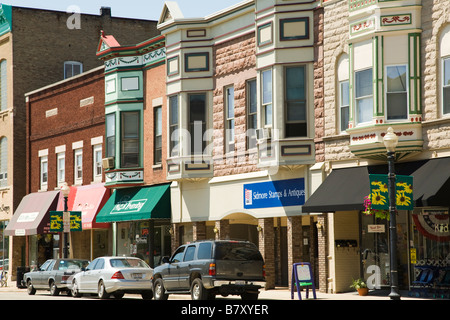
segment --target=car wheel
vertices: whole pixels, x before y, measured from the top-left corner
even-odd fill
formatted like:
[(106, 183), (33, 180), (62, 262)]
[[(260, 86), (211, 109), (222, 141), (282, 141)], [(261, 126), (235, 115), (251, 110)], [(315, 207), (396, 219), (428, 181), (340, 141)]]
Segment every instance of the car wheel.
[(107, 293), (103, 282), (101, 279), (98, 285), (98, 297), (101, 299), (108, 299), (110, 295)]
[(207, 300), (208, 298), (208, 290), (204, 288), (202, 281), (200, 278), (196, 278), (192, 283), (191, 288), (191, 296), (192, 300)]
[(71, 293), (72, 297), (81, 297), (81, 293), (79, 292), (78, 285), (76, 280), (75, 279), (72, 283)]
[(36, 293), (36, 289), (33, 286), (31, 280), (27, 280), (27, 291), (29, 295), (34, 295)]
[(145, 300), (151, 300), (153, 297), (153, 291), (149, 290), (151, 291), (145, 291), (141, 293), (142, 298)]
[(167, 300), (168, 298), (168, 294), (165, 293), (165, 289), (163, 284), (163, 280), (160, 278), (158, 278), (155, 283), (153, 292), (155, 300)]
[(50, 290), (50, 294), (53, 296), (58, 296), (60, 291), (57, 287), (54, 281), (51, 281), (49, 285)]

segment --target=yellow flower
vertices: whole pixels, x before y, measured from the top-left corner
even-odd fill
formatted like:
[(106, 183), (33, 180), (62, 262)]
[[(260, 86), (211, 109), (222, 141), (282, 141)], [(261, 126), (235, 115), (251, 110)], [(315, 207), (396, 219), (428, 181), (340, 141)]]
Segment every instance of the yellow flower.
[(386, 184), (380, 184), (380, 192), (384, 193), (388, 192), (388, 188)]
[(405, 184), (404, 191), (409, 194), (411, 194), (413, 191), (412, 185)]
[(372, 204), (375, 205), (384, 205), (386, 202), (386, 197), (377, 193), (372, 193), (371, 198)]
[(409, 206), (411, 203), (411, 198), (406, 196), (405, 196), (404, 192), (398, 192), (396, 196), (396, 204), (399, 206)]

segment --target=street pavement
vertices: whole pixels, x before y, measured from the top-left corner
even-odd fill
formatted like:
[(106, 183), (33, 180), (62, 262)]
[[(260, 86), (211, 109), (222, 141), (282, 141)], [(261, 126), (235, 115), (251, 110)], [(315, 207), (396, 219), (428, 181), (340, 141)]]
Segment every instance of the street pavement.
[[(316, 299), (313, 296), (312, 290), (309, 291), (309, 297), (307, 299), (305, 290), (301, 291), (301, 300), (351, 300), (357, 301), (372, 300), (383, 300), (387, 301), (392, 300), (388, 297), (389, 291), (385, 290), (374, 291), (370, 291), (367, 296), (359, 296), (357, 292), (335, 293), (337, 294), (324, 293), (316, 291)], [(294, 290), (293, 299), (291, 299), (291, 291), (284, 287), (280, 287), (270, 290), (260, 290), (259, 300), (299, 300), (298, 293)], [(12, 299), (18, 299), (22, 294), (28, 296), (26, 289), (18, 288), (15, 286), (10, 286), (6, 287), (0, 287), (0, 298), (11, 297), (15, 297)], [(419, 297), (410, 297), (406, 291), (401, 291), (401, 300), (414, 300), (418, 301), (431, 300), (444, 300), (442, 299), (436, 299)], [(190, 295), (181, 295), (170, 295), (168, 300), (191, 300)], [(37, 291), (36, 298), (42, 297), (46, 299), (49, 295), (49, 291)], [(226, 298), (217, 295), (217, 299), (236, 299), (240, 300), (240, 297), (236, 296), (230, 296)], [(129, 297), (134, 296), (140, 299), (140, 295), (127, 295), (124, 297)], [(65, 296), (63, 293), (61, 297)]]

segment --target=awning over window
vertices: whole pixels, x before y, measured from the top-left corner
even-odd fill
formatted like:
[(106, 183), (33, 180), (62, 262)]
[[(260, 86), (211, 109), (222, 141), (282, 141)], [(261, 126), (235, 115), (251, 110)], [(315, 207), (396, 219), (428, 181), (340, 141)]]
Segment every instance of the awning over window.
[[(104, 183), (97, 183), (99, 184), (94, 184), (82, 186), (74, 186), (70, 187), (70, 192), (68, 198), (68, 211), (82, 211), (82, 230), (104, 228), (109, 228), (110, 224), (108, 223), (98, 223), (94, 220), (97, 214), (106, 203), (110, 195), (110, 190), (104, 187)], [(64, 209), (64, 198), (60, 194), (57, 210), (62, 212)]]
[(25, 195), (14, 213), (12, 218), (5, 230), (5, 235), (12, 236), (22, 236), (49, 233), (49, 211), (56, 210), (59, 191), (49, 191), (45, 192), (38, 192)]
[(170, 219), (171, 215), (170, 192), (170, 184), (154, 186), (118, 189), (114, 191), (109, 199), (98, 214), (96, 218), (97, 223), (155, 219)]
[[(369, 174), (387, 174), (388, 170), (387, 165), (379, 165), (375, 166), (356, 167), (341, 169), (335, 169), (331, 173), (319, 187), (310, 197), (302, 208), (302, 212), (328, 212), (358, 210), (364, 210), (363, 205), (364, 197), (368, 195), (370, 191), (369, 180)], [(414, 192), (414, 207), (439, 206), (450, 207), (450, 157), (427, 160), (402, 163), (395, 163), (395, 172), (399, 175), (409, 175), (413, 176)]]

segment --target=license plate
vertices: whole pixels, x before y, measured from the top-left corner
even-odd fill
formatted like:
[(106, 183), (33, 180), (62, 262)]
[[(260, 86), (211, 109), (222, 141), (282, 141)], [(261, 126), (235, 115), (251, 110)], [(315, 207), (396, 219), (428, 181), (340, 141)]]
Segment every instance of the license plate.
[(236, 281), (236, 285), (245, 285), (245, 281)]
[(143, 275), (140, 273), (133, 273), (132, 276), (133, 279), (142, 279)]

